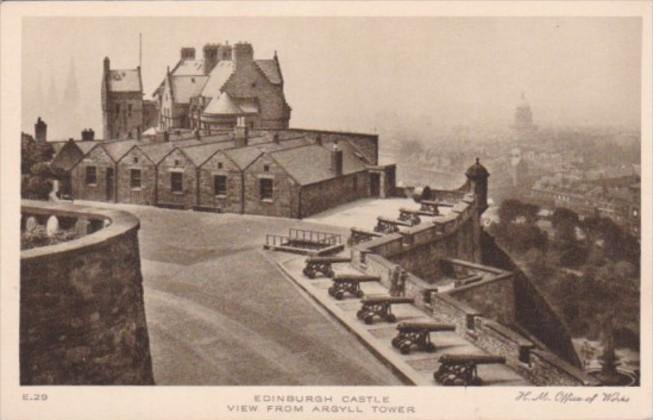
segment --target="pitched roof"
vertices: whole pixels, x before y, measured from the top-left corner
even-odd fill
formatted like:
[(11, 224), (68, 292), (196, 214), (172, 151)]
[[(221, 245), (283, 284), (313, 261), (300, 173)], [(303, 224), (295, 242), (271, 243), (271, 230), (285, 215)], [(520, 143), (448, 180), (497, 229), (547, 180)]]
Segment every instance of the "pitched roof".
[(273, 59), (267, 59), (265, 60), (254, 60), (255, 63), (264, 74), (269, 81), (273, 84), (282, 84), (282, 79), (277, 62)]
[(204, 60), (199, 60), (181, 59), (175, 67), (172, 72), (173, 76), (197, 76), (204, 75)]
[(205, 76), (185, 76), (174, 75), (172, 78), (172, 86), (175, 102), (183, 104), (189, 103), (191, 98), (200, 94), (209, 77)]
[(195, 165), (198, 166), (202, 165), (210, 157), (219, 150), (227, 149), (233, 147), (233, 141), (227, 140), (228, 141), (223, 141), (198, 145), (193, 145), (184, 147), (183, 150)]
[(225, 154), (236, 163), (237, 166), (242, 170), (244, 169), (260, 156), (264, 153), (256, 147), (245, 147), (243, 148), (229, 149), (224, 151)]
[(226, 92), (224, 92), (218, 96), (220, 97), (214, 97), (204, 110), (203, 114), (220, 115), (240, 115), (244, 113), (242, 109), (238, 106)]
[(177, 147), (182, 147), (186, 146), (191, 145), (201, 144), (201, 142), (192, 138), (191, 140), (180, 141), (176, 142), (170, 142), (156, 143), (143, 145), (139, 145), (140, 149), (156, 164), (157, 164), (173, 149)]
[(222, 88), (232, 74), (235, 68), (234, 63), (228, 60), (220, 61), (211, 71), (207, 82), (202, 91), (202, 96), (209, 97), (217, 97), (220, 93)]
[(139, 140), (126, 140), (122, 141), (117, 141), (113, 142), (101, 143), (102, 147), (106, 150), (107, 154), (116, 162), (120, 160), (133, 146), (139, 144)]
[[(280, 165), (301, 185), (307, 185), (336, 177), (331, 167), (331, 152), (324, 147), (316, 144), (284, 149), (277, 151), (270, 152), (270, 156)], [(357, 157), (353, 156), (350, 148), (342, 148), (343, 154), (343, 175), (363, 171), (366, 167)]]
[(54, 168), (60, 169), (67, 172), (71, 169), (82, 159), (86, 152), (82, 152), (80, 148), (78, 148), (74, 141), (69, 141), (64, 143), (57, 143), (58, 147), (57, 147), (55, 156), (52, 160), (51, 165)]
[(110, 92), (142, 92), (141, 78), (138, 69), (126, 69), (122, 70), (114, 69), (109, 71), (109, 85), (108, 87)]

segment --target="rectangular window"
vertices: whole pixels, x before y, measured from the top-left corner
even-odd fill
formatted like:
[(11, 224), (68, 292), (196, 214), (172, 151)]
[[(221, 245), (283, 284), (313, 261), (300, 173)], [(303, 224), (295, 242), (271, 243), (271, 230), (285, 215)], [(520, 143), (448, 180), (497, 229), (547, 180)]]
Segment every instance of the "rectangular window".
[(272, 199), (273, 197), (273, 180), (271, 179), (263, 178), (259, 180), (260, 184), (260, 198), (263, 199)]
[(86, 168), (86, 172), (85, 176), (87, 185), (96, 185), (97, 181), (97, 177), (96, 168), (95, 166), (87, 166)]
[(130, 174), (130, 184), (131, 188), (141, 188), (141, 170), (139, 169), (131, 169)]
[(128, 116), (131, 117), (132, 111), (132, 104), (128, 104)]
[(171, 191), (175, 193), (179, 193), (183, 192), (183, 173), (179, 172), (171, 172)]
[(353, 190), (357, 190), (358, 188), (358, 177), (359, 176), (355, 175), (353, 177)]
[(222, 175), (218, 175), (214, 176), (214, 194), (217, 195), (226, 195), (227, 189), (227, 177)]
[(115, 105), (115, 113), (118, 114), (120, 113), (120, 105), (121, 104), (117, 103)]

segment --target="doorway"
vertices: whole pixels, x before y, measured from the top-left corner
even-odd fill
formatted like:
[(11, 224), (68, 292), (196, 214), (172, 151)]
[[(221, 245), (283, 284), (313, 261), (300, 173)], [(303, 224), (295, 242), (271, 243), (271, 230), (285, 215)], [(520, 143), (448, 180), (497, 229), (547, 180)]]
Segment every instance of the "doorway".
[(370, 195), (373, 197), (379, 197), (380, 195), (380, 174), (378, 173), (371, 173), (370, 176)]
[(106, 171), (106, 193), (107, 201), (113, 201), (114, 199), (114, 169), (112, 168), (107, 168)]

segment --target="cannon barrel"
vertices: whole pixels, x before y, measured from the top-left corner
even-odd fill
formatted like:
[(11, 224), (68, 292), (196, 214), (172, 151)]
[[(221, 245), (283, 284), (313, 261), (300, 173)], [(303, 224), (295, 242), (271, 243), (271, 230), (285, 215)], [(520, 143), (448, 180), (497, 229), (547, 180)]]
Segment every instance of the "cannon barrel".
[(364, 304), (373, 304), (392, 303), (390, 304), (397, 303), (410, 303), (410, 304), (414, 303), (414, 298), (393, 296), (380, 296), (367, 296), (360, 301)]
[(308, 263), (342, 263), (351, 262), (351, 257), (324, 256), (311, 256), (306, 259), (307, 264)]
[(349, 229), (352, 233), (356, 233), (368, 235), (378, 237), (384, 236), (383, 235), (377, 232), (372, 231), (354, 227), (353, 227)]
[(396, 225), (409, 227), (411, 226), (409, 223), (399, 220), (387, 218), (382, 216), (377, 216), (377, 221)]
[(417, 330), (440, 331), (455, 331), (455, 326), (451, 324), (443, 324), (432, 322), (402, 322), (397, 325), (397, 330)]
[(380, 281), (380, 276), (361, 274), (336, 274), (333, 279), (335, 281), (353, 281), (351, 280), (363, 282), (368, 281)]
[(434, 206), (448, 207), (452, 207), (455, 205), (452, 203), (442, 201), (430, 200), (422, 200), (421, 199), (420, 204), (424, 204)]
[(479, 364), (505, 364), (505, 358), (501, 356), (492, 355), (486, 354), (468, 355), (460, 354), (445, 354), (440, 357), (439, 362), (443, 364), (453, 365), (470, 363)]

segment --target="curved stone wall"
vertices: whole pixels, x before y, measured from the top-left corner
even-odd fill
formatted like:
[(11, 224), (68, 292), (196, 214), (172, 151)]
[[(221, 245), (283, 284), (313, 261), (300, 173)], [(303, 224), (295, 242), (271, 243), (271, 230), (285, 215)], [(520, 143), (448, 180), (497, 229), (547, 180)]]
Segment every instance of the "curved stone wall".
[(89, 226), (106, 226), (99, 230), (89, 229), (89, 234), (75, 240), (28, 250), (21, 252), (20, 306), (20, 385), (40, 385), (107, 384), (122, 385), (153, 384), (152, 368), (144, 306), (138, 239), (139, 220), (128, 213), (69, 204), (22, 200), (22, 216), (33, 216), (37, 219), (53, 215), (87, 221)]

